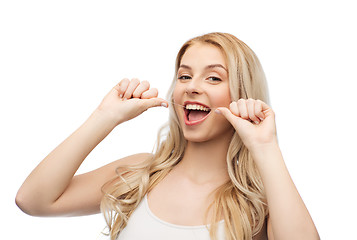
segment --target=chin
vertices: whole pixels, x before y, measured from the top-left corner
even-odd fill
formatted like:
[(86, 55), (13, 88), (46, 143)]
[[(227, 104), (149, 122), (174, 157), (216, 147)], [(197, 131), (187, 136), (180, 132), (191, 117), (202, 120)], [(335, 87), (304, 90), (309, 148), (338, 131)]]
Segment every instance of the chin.
[(197, 143), (201, 143), (209, 141), (211, 139), (208, 137), (197, 136), (197, 133), (196, 135), (195, 133), (196, 136), (188, 135), (184, 135), (184, 138), (187, 140), (185, 141)]
[(216, 141), (221, 141), (224, 139), (231, 138), (232, 137), (234, 132), (232, 128), (230, 128), (223, 132), (215, 132), (217, 133), (212, 132), (204, 133), (200, 133), (197, 131), (191, 131), (185, 132), (184, 130), (184, 137), (188, 142), (201, 143)]

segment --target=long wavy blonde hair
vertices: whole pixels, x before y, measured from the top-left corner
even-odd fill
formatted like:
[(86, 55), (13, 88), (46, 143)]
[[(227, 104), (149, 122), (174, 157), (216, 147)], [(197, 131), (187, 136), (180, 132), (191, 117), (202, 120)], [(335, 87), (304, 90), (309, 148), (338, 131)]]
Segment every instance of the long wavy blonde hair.
[[(103, 186), (104, 197), (101, 203), (101, 208), (109, 229), (109, 234), (112, 240), (116, 239), (127, 224), (129, 218), (147, 193), (151, 191), (170, 171), (181, 159), (185, 151), (186, 141), (181, 130), (174, 107), (170, 106), (169, 123), (159, 131), (156, 148), (152, 157), (136, 166), (124, 166), (117, 170), (117, 177)], [(250, 239), (261, 230), (268, 214), (264, 190), (260, 175), (248, 150), (242, 142), (236, 132), (232, 137), (226, 158), (230, 180), (221, 186), (214, 192), (215, 198), (209, 209), (213, 210), (213, 217), (209, 229), (211, 238), (215, 240), (219, 220), (224, 217), (226, 239), (244, 240)], [(168, 94), (168, 99), (172, 101), (172, 94), (175, 87), (177, 73), (182, 57), (190, 46), (197, 43), (211, 44), (219, 48), (225, 56), (229, 75), (230, 92), (232, 101), (236, 101), (240, 98), (248, 98), (259, 99), (267, 103), (269, 102), (267, 86), (264, 73), (260, 63), (254, 52), (244, 43), (231, 34), (223, 33), (210, 33), (189, 40), (183, 45), (177, 55), (175, 69), (175, 77)]]

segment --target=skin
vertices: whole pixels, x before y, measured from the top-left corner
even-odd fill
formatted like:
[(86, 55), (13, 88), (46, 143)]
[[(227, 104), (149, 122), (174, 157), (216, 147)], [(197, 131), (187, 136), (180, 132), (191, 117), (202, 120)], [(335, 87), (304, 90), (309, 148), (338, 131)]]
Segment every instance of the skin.
[(220, 67), (206, 68), (213, 63), (223, 64), (225, 67), (224, 59), (220, 51), (215, 48), (206, 49), (206, 46), (197, 45), (189, 48), (182, 58), (181, 66), (178, 72), (177, 81), (173, 94), (173, 99), (180, 124), (187, 142), (187, 146), (183, 157), (179, 164), (149, 193), (148, 198), (149, 205), (152, 211), (160, 218), (169, 222), (180, 225), (202, 225), (205, 223), (204, 216), (207, 208), (213, 199), (210, 193), (216, 188), (227, 181), (229, 177), (226, 168), (225, 158), (229, 143), (234, 131), (233, 127), (223, 116), (211, 111), (205, 121), (193, 126), (187, 126), (184, 122), (185, 113), (182, 106), (187, 101), (201, 103), (212, 108), (216, 108), (220, 106), (229, 106), (230, 103), (228, 77), (227, 71)]
[[(18, 191), (15, 201), (22, 211), (30, 215), (39, 216), (77, 216), (91, 214), (100, 212), (100, 202), (103, 196), (101, 189), (104, 184), (116, 176), (115, 169), (122, 165), (139, 163), (148, 158), (151, 154), (139, 154), (127, 157), (113, 162), (96, 170), (83, 174), (74, 176), (79, 167), (86, 157), (116, 126), (137, 116), (149, 108), (159, 106), (168, 107), (167, 101), (156, 97), (159, 95), (157, 90), (153, 88), (145, 81), (141, 82), (136, 79), (123, 79), (120, 83), (115, 86), (105, 97), (101, 103), (84, 123), (72, 134), (59, 145), (32, 171)], [(133, 94), (135, 90), (140, 97), (134, 98)]]
[[(157, 216), (167, 222), (182, 225), (200, 225), (205, 224), (204, 214), (212, 198), (211, 192), (228, 180), (225, 158), (231, 136), (236, 131), (251, 153), (260, 171), (267, 196), (269, 215), (266, 228), (253, 239), (287, 239), (319, 239), (318, 233), (308, 212), (291, 179), (284, 162), (277, 142), (274, 113), (272, 109), (262, 101), (250, 99), (231, 102), (229, 94), (228, 74), (224, 58), (219, 49), (211, 45), (195, 44), (188, 49), (182, 59), (174, 94), (174, 102), (181, 105), (188, 101), (201, 102), (212, 109), (207, 118), (200, 124), (187, 126), (184, 121), (184, 110), (180, 105), (174, 105), (187, 143), (187, 148), (181, 161), (148, 195), (148, 200), (151, 211)], [(101, 186), (116, 175), (114, 169), (123, 164), (136, 164), (148, 158), (150, 154), (137, 154), (111, 163), (101, 168), (85, 174), (73, 176), (86, 157), (116, 126), (137, 116), (151, 107), (162, 106), (167, 108), (168, 104), (165, 100), (158, 98), (158, 91), (150, 87), (149, 82), (124, 79), (110, 91), (86, 122), (47, 156), (32, 172), (21, 187), (16, 197), (16, 202), (23, 211), (31, 215), (44, 216), (73, 215), (83, 215), (99, 212), (99, 205), (102, 197)]]

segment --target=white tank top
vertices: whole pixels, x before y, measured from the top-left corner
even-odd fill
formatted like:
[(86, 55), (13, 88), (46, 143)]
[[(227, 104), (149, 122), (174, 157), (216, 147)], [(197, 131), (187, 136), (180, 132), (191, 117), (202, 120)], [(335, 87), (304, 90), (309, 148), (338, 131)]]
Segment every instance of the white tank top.
[[(141, 202), (137, 208), (133, 213), (129, 219), (127, 225), (118, 236), (117, 240), (141, 240), (145, 239), (166, 240), (168, 239), (173, 240), (210, 240), (209, 231), (206, 225), (196, 226), (187, 226), (172, 224), (164, 221), (155, 216), (151, 211), (149, 207), (147, 199), (147, 194)], [(219, 222), (219, 224), (217, 231), (217, 239), (219, 240), (224, 239), (224, 222), (223, 220)]]

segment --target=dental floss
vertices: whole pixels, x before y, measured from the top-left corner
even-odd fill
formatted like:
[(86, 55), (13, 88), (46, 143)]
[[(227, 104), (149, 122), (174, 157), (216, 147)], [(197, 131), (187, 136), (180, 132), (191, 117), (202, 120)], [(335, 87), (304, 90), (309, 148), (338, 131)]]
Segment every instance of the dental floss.
[[(218, 113), (221, 113), (219, 109), (217, 108), (211, 108), (212, 111), (213, 109), (216, 113), (220, 114)], [(171, 103), (178, 106), (185, 107), (184, 105), (178, 104), (173, 102), (169, 102)], [(253, 122), (257, 125), (259, 125), (259, 122)], [(263, 119), (259, 117), (260, 121), (261, 121), (265, 120)]]
[[(184, 105), (178, 104), (173, 102), (169, 102), (171, 103), (178, 106), (185, 107)], [(210, 108), (211, 110), (215, 110), (217, 108)]]

